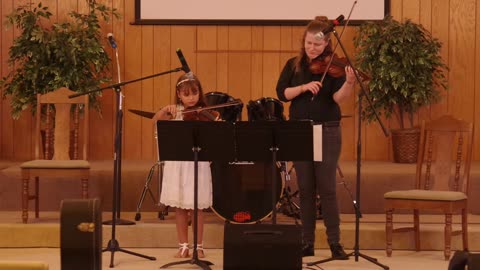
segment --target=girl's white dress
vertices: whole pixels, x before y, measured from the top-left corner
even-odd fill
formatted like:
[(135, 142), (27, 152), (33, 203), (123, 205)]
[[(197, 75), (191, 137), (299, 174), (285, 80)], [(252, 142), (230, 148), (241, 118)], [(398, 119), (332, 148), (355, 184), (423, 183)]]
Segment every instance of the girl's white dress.
[[(162, 182), (162, 188), (160, 202), (168, 206), (186, 209), (194, 209), (194, 161), (165, 161), (164, 164)], [(202, 209), (209, 208), (212, 204), (212, 179), (211, 175), (210, 162), (201, 161), (203, 162), (198, 162), (198, 209)], [(182, 113), (177, 113), (175, 120), (183, 120)], [(177, 105), (177, 110), (179, 111), (184, 108)]]

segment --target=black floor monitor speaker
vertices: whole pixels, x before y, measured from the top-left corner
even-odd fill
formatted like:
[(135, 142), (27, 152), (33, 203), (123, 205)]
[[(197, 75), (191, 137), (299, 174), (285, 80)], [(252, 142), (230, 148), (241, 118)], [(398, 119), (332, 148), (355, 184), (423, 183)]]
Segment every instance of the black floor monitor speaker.
[(296, 225), (272, 224), (236, 224), (226, 223), (224, 231), (224, 255), (223, 264), (225, 270), (247, 270), (251, 269), (260, 270), (272, 269), (279, 270), (293, 270), (302, 269), (302, 256), (301, 233), (300, 227)]
[(102, 270), (102, 227), (100, 201), (97, 199), (77, 199), (75, 200), (63, 200), (61, 204), (60, 229), (61, 270)]

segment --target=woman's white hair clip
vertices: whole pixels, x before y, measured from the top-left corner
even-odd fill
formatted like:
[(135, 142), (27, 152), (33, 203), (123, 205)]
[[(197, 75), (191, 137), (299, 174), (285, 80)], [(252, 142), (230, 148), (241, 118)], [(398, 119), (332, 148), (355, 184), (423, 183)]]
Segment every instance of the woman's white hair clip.
[(318, 32), (314, 35), (315, 40), (316, 39), (317, 40), (321, 40), (325, 38), (325, 34), (321, 31), (320, 31)]

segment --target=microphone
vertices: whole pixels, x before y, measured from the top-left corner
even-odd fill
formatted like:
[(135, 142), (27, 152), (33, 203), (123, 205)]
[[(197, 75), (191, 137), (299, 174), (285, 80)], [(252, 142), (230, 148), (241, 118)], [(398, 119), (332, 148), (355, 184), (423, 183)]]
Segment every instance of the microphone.
[(108, 33), (107, 35), (107, 39), (108, 39), (111, 46), (111, 47), (115, 49), (116, 47), (117, 49), (117, 45), (112, 33)]
[(339, 15), (335, 20), (331, 21), (327, 27), (322, 31), (319, 32), (315, 34), (315, 39), (320, 40), (324, 38), (325, 36), (326, 35), (331, 32), (334, 31), (334, 27), (342, 23), (344, 19), (344, 15)]
[(182, 70), (186, 73), (190, 73), (191, 71), (182, 52), (180, 48), (177, 48), (176, 52), (180, 62), (182, 66)]

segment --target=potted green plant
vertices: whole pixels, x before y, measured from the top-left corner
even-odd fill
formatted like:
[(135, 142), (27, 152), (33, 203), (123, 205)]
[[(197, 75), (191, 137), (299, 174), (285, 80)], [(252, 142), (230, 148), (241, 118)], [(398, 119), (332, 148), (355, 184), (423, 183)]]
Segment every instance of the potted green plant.
[[(40, 2), (35, 6), (28, 4), (19, 6), (13, 13), (7, 16), (7, 22), (20, 30), (20, 34), (15, 38), (9, 50), (9, 57), (8, 62), (12, 71), (0, 81), (4, 97), (11, 96), (11, 110), (13, 119), (18, 119), (22, 111), (30, 106), (34, 112), (36, 103), (36, 93), (44, 94), (62, 87), (66, 87), (74, 91), (83, 92), (93, 89), (110, 80), (108, 70), (111, 61), (109, 55), (104, 51), (101, 36), (100, 18), (107, 22), (113, 16), (118, 17), (116, 11), (92, 0), (88, 0), (89, 11), (85, 14), (74, 11), (69, 13), (70, 19), (63, 22), (53, 23), (49, 21), (52, 14), (47, 7)], [(91, 106), (99, 109), (97, 98), (100, 92), (90, 94)]]
[(440, 90), (447, 90), (447, 79), (444, 73), (448, 68), (440, 56), (441, 42), (435, 38), (421, 25), (408, 20), (402, 23), (389, 16), (380, 21), (369, 21), (359, 26), (358, 32), (354, 39), (354, 44), (357, 49), (355, 59), (359, 69), (371, 75), (371, 79), (368, 82), (369, 97), (373, 102), (372, 106), (365, 105), (362, 114), (363, 119), (370, 122), (375, 120), (374, 110), (388, 118), (395, 116), (399, 125), (399, 129), (392, 129), (392, 141), (395, 162), (411, 163), (416, 161), (419, 137), (419, 128), (414, 126), (414, 114), (423, 106), (440, 101)]

